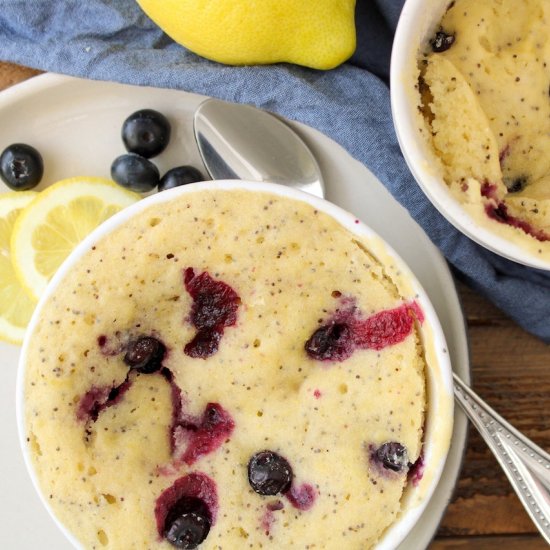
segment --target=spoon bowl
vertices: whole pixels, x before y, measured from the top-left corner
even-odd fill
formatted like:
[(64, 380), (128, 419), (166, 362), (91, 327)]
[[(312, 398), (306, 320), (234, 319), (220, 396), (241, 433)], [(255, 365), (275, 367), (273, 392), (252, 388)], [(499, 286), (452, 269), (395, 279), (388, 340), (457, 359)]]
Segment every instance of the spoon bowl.
[(230, 103), (215, 99), (207, 99), (196, 110), (194, 118), (194, 132), (199, 151), (209, 175), (215, 180), (230, 179), (277, 183), (296, 188), (322, 198), (325, 193), (323, 180), (320, 169), (315, 158), (308, 147), (294, 131), (284, 122), (274, 115), (251, 106)]

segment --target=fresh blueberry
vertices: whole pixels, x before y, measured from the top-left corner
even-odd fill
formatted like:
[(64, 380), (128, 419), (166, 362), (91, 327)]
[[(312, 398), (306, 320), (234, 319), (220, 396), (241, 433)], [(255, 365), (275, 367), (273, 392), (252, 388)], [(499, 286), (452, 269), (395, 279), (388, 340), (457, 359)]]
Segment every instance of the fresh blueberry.
[(203, 542), (209, 533), (211, 521), (207, 507), (201, 499), (192, 497), (183, 497), (176, 504), (168, 514), (165, 523), (165, 528), (164, 535), (167, 541), (176, 548), (185, 549), (193, 549)]
[(157, 111), (150, 109), (144, 109), (134, 113), (127, 118), (123, 124), (122, 129), (122, 139), (126, 148), (130, 152), (135, 153), (146, 158), (151, 158), (161, 153), (167, 147), (170, 137), (171, 129), (170, 124), (166, 117)]
[(347, 324), (334, 322), (317, 329), (305, 344), (305, 349), (307, 353), (311, 358), (319, 360), (342, 360), (350, 355), (350, 350), (351, 332)]
[(434, 38), (430, 42), (433, 52), (438, 53), (443, 52), (447, 50), (452, 46), (455, 41), (455, 34), (449, 34), (442, 30), (436, 32)]
[(248, 464), (248, 477), (250, 485), (255, 492), (261, 495), (274, 495), (287, 492), (290, 488), (293, 476), (292, 468), (286, 459), (272, 451), (264, 450), (253, 455)]
[(166, 351), (165, 346), (158, 340), (152, 337), (142, 336), (128, 344), (127, 350), (123, 361), (132, 369), (145, 374), (150, 374), (159, 370)]
[(380, 446), (374, 453), (374, 458), (383, 465), (384, 468), (391, 470), (395, 472), (400, 472), (408, 468), (408, 455), (407, 450), (404, 446), (397, 442), (387, 442)]
[(133, 153), (118, 156), (113, 162), (111, 168), (111, 176), (113, 180), (122, 186), (136, 192), (147, 192), (152, 190), (158, 185), (160, 175), (156, 166), (150, 161), (143, 157)]
[(0, 176), (9, 188), (16, 191), (23, 191), (32, 189), (41, 181), (43, 174), (43, 160), (40, 154), (36, 149), (29, 145), (20, 143), (9, 145), (0, 156)]
[(165, 173), (161, 179), (158, 188), (159, 192), (191, 183), (199, 182), (204, 180), (204, 178), (200, 171), (194, 167), (185, 165), (174, 168)]

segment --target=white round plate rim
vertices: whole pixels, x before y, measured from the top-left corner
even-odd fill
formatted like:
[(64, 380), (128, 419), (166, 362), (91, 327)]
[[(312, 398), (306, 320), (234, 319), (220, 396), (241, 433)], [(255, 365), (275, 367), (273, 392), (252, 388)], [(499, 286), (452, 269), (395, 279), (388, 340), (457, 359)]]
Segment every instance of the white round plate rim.
[[(469, 356), (463, 316), (451, 273), (442, 256), (406, 212), (389, 194), (371, 172), (330, 139), (317, 131), (298, 123), (290, 123), (311, 148), (319, 163), (327, 184), (327, 199), (355, 214), (383, 237), (411, 267), (426, 290), (440, 317), (449, 347), (453, 368), (465, 381), (469, 381)], [(89, 106), (95, 102), (106, 111), (110, 126), (116, 129), (107, 141), (115, 138), (120, 141), (120, 124), (128, 114), (141, 107), (163, 108), (177, 103), (189, 126), (194, 110), (205, 97), (181, 91), (139, 87), (107, 82), (92, 81), (47, 73), (31, 79), (0, 93), (0, 113), (15, 115), (34, 110), (40, 115), (58, 109), (68, 116), (41, 120), (21, 130), (18, 136), (5, 135), (10, 129), (9, 120), (0, 131), (0, 149), (15, 141), (31, 141), (29, 137), (41, 132), (44, 140), (45, 124), (49, 124), (48, 143), (55, 146), (61, 132), (85, 121), (78, 118), (80, 111), (85, 118)], [(0, 358), (4, 364), (4, 398), (3, 430), (14, 431), (13, 443), (0, 459), (5, 472), (13, 471), (12, 498), (33, 492), (32, 506), (48, 526), (34, 539), (17, 540), (17, 547), (22, 550), (33, 547), (35, 542), (48, 543), (48, 547), (69, 548), (69, 543), (55, 526), (32, 487), (24, 466), (16, 432), (14, 400), (15, 372), (18, 348), (0, 342)], [(456, 414), (450, 453), (440, 482), (427, 508), (416, 526), (400, 546), (400, 550), (415, 549), (427, 546), (435, 532), (453, 491), (460, 467), (466, 436), (466, 423), (462, 414)], [(5, 508), (3, 518), (10, 516), (11, 532), (18, 533), (17, 524), (28, 519), (28, 501), (25, 513), (7, 497), (0, 508)], [(185, 128), (187, 153), (195, 159), (191, 164), (202, 166), (192, 136), (192, 128)], [(45, 155), (45, 181), (51, 176), (51, 181), (78, 174), (56, 174), (56, 168), (48, 172), (48, 155)], [(88, 174), (108, 177), (109, 162), (97, 172)], [(404, 225), (407, 230), (402, 239), (391, 232)], [(385, 212), (396, 216), (390, 224), (383, 222)], [(121, 144), (110, 154), (112, 158), (125, 151)], [(76, 162), (83, 161), (85, 153), (93, 151), (94, 147), (77, 157)], [(17, 482), (30, 486), (20, 492)], [(367, 191), (366, 200), (358, 200), (358, 196)], [(177, 131), (171, 141), (182, 138)], [(102, 105), (102, 98), (112, 101)], [(45, 113), (39, 110), (45, 102)], [(7, 190), (0, 183), (0, 191)]]

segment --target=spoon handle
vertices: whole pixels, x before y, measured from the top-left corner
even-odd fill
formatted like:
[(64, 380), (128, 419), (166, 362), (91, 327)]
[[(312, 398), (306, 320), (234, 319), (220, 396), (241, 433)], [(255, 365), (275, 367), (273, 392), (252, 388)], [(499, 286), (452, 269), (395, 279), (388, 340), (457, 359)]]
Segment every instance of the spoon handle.
[(454, 391), (456, 399), (470, 420), (475, 426), (496, 457), (531, 518), (547, 542), (550, 543), (550, 455), (528, 439), (508, 423), (490, 407), (454, 374)]

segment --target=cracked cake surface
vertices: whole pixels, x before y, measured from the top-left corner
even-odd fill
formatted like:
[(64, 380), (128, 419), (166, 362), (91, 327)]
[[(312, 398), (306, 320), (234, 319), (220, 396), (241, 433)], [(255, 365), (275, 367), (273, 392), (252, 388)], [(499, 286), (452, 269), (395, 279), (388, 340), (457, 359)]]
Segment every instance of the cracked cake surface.
[(240, 190), (205, 191), (182, 194), (167, 202), (151, 206), (121, 224), (82, 255), (49, 296), (29, 341), (24, 387), (26, 435), (32, 464), (45, 499), (60, 521), (85, 548), (339, 548), (371, 548), (399, 515), (404, 488), (422, 467), (422, 439), (426, 402), (425, 363), (419, 330), (424, 315), (406, 283), (401, 285), (398, 267), (378, 261), (368, 245), (327, 214), (305, 202), (263, 192)]
[(545, 259), (550, 259), (550, 91), (549, 67), (550, 63), (550, 2), (546, 0), (526, 0), (519, 9), (514, 0), (456, 0), (450, 4), (433, 36), (418, 59), (420, 104), (429, 142), (436, 156), (443, 178), (455, 196), (478, 222)]

